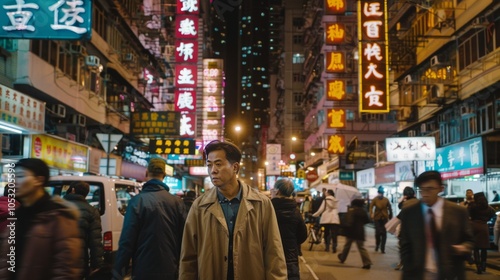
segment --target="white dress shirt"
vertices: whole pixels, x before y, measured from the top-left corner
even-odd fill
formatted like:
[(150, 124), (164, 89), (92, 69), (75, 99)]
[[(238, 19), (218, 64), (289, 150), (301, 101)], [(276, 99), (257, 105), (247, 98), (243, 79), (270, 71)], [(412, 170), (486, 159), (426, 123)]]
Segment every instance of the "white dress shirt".
[(431, 234), (430, 221), (431, 217), (428, 213), (428, 208), (432, 209), (434, 216), (437, 231), (440, 231), (442, 227), (444, 199), (438, 197), (438, 200), (430, 207), (422, 202), (422, 209), (425, 221), (426, 245), (426, 254), (425, 267), (426, 271), (433, 273), (438, 273), (438, 266), (437, 253), (432, 244), (432, 240), (429, 240)]

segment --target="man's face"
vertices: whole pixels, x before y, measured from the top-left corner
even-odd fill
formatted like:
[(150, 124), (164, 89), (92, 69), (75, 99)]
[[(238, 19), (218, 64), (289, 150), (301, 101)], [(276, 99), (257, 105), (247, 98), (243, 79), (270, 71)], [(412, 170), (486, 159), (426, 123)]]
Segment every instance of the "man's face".
[(466, 193), (466, 198), (470, 200), (471, 198), (472, 200), (474, 195), (472, 190), (467, 190)]
[(223, 187), (230, 183), (231, 181), (235, 179), (238, 171), (239, 163), (234, 163), (232, 164), (227, 160), (225, 150), (216, 150), (209, 153), (206, 161), (208, 172), (210, 176), (212, 183), (217, 187)]
[(15, 167), (15, 180), (16, 198), (20, 199), (31, 195), (37, 192), (41, 188), (43, 187), (44, 177), (40, 176), (35, 176), (31, 170), (26, 169), (22, 167)]
[(430, 180), (421, 184), (419, 187), (420, 195), (421, 193), (421, 201), (426, 204), (430, 206), (431, 206), (436, 202), (438, 198), (438, 194), (443, 191), (443, 186), (439, 185), (438, 181), (434, 180)]

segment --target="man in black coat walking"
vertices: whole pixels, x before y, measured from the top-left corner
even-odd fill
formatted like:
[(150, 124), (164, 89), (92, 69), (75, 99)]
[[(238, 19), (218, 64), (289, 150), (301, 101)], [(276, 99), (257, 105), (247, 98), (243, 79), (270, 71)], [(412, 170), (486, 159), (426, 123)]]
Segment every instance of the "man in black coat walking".
[(271, 201), (275, 210), (276, 214), (286, 260), (288, 276), (288, 280), (296, 279), (300, 279), (299, 264), (299, 259), (300, 246), (307, 238), (307, 229), (299, 210), (298, 210), (296, 202), (291, 196), (294, 190), (293, 182), (288, 179), (281, 179), (275, 182), (274, 187), (277, 191), (276, 195)]
[(65, 199), (75, 204), (79, 210), (80, 214), (79, 221), (78, 221), (81, 237), (83, 241), (84, 263), (83, 268), (84, 278), (88, 277), (93, 272), (97, 271), (103, 267), (103, 259), (104, 251), (102, 241), (102, 232), (101, 221), (99, 211), (87, 202), (86, 197), (89, 193), (90, 187), (88, 183), (82, 181), (78, 181), (72, 183), (68, 189), (64, 198)]

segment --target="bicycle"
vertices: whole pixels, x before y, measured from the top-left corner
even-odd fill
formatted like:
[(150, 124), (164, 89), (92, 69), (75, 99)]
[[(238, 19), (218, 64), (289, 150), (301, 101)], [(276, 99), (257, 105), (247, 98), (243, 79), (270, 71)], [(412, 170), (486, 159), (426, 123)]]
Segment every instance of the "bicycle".
[(315, 244), (319, 244), (322, 242), (324, 231), (324, 227), (319, 226), (314, 223), (309, 223), (309, 230), (308, 239), (310, 244), (309, 247), (309, 251), (312, 251), (312, 249)]

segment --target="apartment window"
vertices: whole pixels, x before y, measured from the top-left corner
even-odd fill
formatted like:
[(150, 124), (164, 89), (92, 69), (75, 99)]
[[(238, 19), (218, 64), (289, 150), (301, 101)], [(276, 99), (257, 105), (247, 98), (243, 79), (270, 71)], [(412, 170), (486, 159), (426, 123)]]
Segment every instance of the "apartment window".
[(478, 125), (477, 125), (479, 134), (484, 133), (490, 131), (494, 128), (494, 115), (493, 104), (490, 103), (482, 107), (478, 108), (477, 113), (478, 114), (477, 121)]
[(303, 54), (302, 54), (297, 53), (293, 55), (293, 64), (298, 64), (303, 63), (305, 59)]
[(300, 73), (293, 73), (293, 82), (303, 82), (305, 81), (305, 77)]
[(346, 121), (354, 121), (355, 119), (355, 112), (352, 110), (347, 109), (346, 112)]
[(472, 115), (462, 116), (461, 121), (462, 119), (462, 129), (463, 133), (462, 135), (464, 139), (472, 137), (476, 135), (477, 135), (476, 116), (471, 114)]
[(102, 9), (95, 4), (93, 5), (92, 22), (92, 27), (96, 33), (97, 33), (105, 40), (107, 40), (106, 25), (106, 17)]
[(491, 34), (487, 34), (488, 29), (472, 29), (463, 36), (459, 38), (458, 55), (458, 65), (459, 71), (462, 70), (476, 61), (481, 58), (493, 51), (495, 47), (494, 41)]
[(31, 43), (31, 52), (49, 63), (54, 66), (56, 66), (57, 62), (58, 49), (58, 45), (56, 42), (49, 40), (32, 40)]
[(296, 44), (303, 44), (303, 35), (294, 35), (293, 38), (293, 43)]
[(304, 26), (304, 18), (300, 17), (296, 17), (294, 18), (293, 19), (293, 26), (300, 29)]
[(302, 104), (303, 99), (303, 95), (302, 92), (294, 92), (293, 95), (294, 103), (297, 104)]

